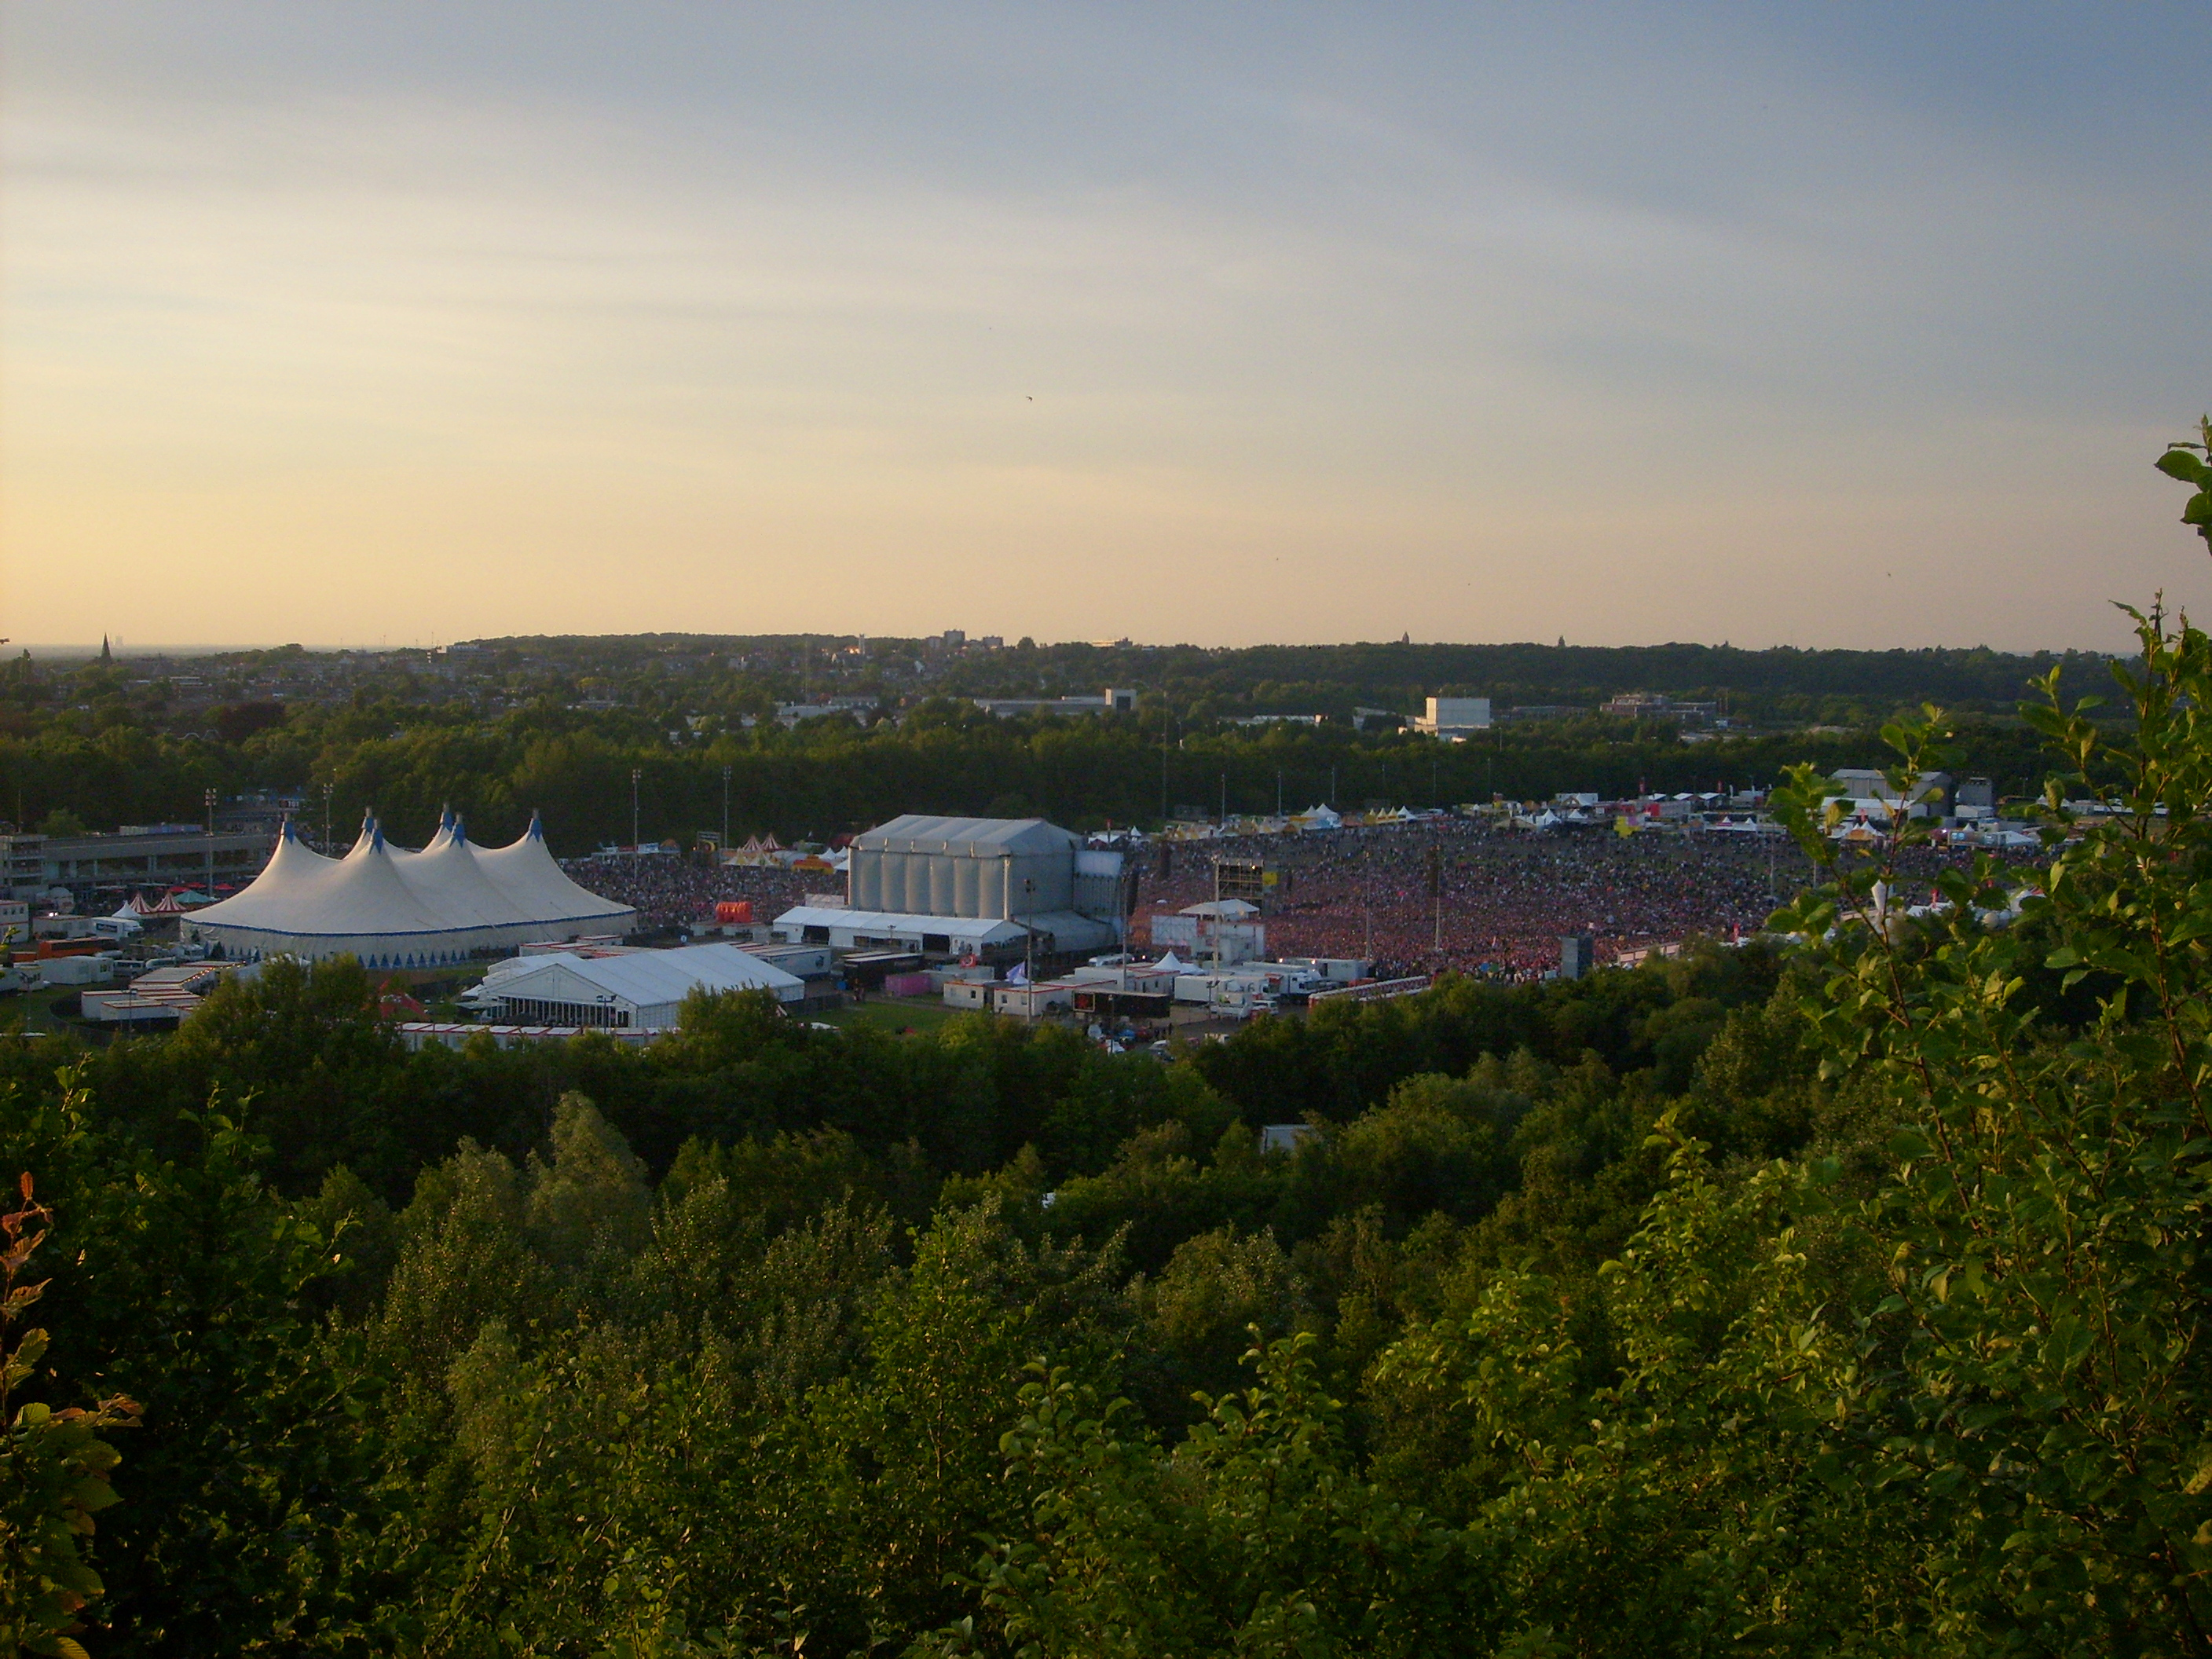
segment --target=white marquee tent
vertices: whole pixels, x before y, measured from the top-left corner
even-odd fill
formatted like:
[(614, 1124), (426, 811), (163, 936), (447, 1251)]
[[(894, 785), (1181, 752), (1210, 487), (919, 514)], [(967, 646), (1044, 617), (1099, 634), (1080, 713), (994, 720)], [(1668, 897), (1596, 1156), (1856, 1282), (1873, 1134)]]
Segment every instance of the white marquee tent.
[(349, 954), (374, 969), (428, 967), (463, 962), (480, 951), (515, 949), (522, 944), (624, 934), (636, 924), (634, 908), (592, 895), (566, 877), (551, 857), (535, 814), (526, 833), (508, 847), (483, 849), (469, 842), (459, 817), (448, 813), (428, 846), (417, 852), (391, 847), (374, 817), (365, 820), (360, 837), (343, 859), (329, 859), (305, 847), (287, 822), (269, 862), (253, 883), (234, 896), (192, 914), (182, 925), (184, 938), (220, 945), (236, 961), (284, 955), (317, 961)]
[(526, 1024), (664, 1030), (678, 1024), (684, 1000), (693, 989), (712, 993), (765, 989), (781, 1003), (797, 1003), (807, 994), (805, 981), (732, 945), (716, 943), (664, 951), (628, 951), (601, 956), (556, 951), (495, 965), (481, 985), (462, 999), (465, 1005), (497, 1007), (501, 1018)]

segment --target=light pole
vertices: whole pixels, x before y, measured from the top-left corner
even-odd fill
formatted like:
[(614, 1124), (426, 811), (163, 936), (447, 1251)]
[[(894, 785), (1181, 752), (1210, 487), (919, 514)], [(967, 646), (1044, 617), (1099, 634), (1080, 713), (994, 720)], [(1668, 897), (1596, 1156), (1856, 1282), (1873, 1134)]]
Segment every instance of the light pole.
[(331, 805), (334, 786), (334, 781), (325, 781), (320, 786), (323, 800), (324, 836), (322, 839), (321, 848), (325, 856), (331, 855)]
[(721, 768), (722, 793), (722, 823), (721, 851), (726, 856), (730, 843), (730, 789), (732, 768), (726, 763)]
[(640, 827), (639, 787), (642, 769), (632, 768), (630, 773), (632, 796), (633, 837), (630, 849), (634, 863), (640, 854)]
[(215, 897), (215, 812), (218, 799), (218, 791), (212, 786), (204, 791), (204, 802), (206, 812), (206, 893), (210, 903)]

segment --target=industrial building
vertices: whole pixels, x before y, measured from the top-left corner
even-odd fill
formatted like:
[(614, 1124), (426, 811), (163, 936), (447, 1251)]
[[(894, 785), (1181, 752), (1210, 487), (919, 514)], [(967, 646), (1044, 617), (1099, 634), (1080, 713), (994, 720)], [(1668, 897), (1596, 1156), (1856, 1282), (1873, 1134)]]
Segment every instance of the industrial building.
[[(1911, 819), (1942, 818), (1950, 811), (1954, 780), (1948, 772), (1931, 771), (1919, 775), (1909, 799), (1890, 783), (1885, 772), (1873, 769), (1840, 769), (1832, 774), (1832, 781), (1843, 788), (1844, 813), (1884, 820), (1897, 813)], [(1978, 798), (1985, 803), (1994, 800), (1987, 779), (1981, 779)]]
[(1068, 715), (1129, 712), (1134, 708), (1136, 692), (1126, 688), (1108, 688), (1097, 697), (1078, 696), (1060, 698), (977, 697), (971, 699), (976, 707), (997, 717), (1005, 718), (1040, 714)]
[(1484, 697), (1450, 697), (1431, 696), (1426, 699), (1425, 714), (1414, 716), (1411, 723), (1414, 732), (1456, 741), (1476, 731), (1489, 729), (1492, 722), (1491, 699)]
[(193, 825), (125, 826), (114, 833), (51, 836), (36, 834), (0, 835), (0, 896), (22, 900), (42, 899), (57, 886), (81, 892), (93, 888), (250, 880), (270, 858), (276, 836), (259, 827), (210, 834)]
[(974, 957), (979, 960), (1090, 952), (1111, 948), (1122, 938), (1124, 856), (1118, 851), (1088, 848), (1076, 835), (1040, 819), (986, 819), (909, 814), (857, 836), (849, 847), (845, 907), (813, 903), (787, 911), (773, 923), (775, 938), (793, 943), (821, 942), (842, 949), (898, 949), (938, 957)]
[(173, 1024), (195, 1010), (227, 970), (223, 964), (202, 963), (154, 969), (140, 975), (125, 988), (113, 990), (88, 989), (80, 994), (80, 1012), (92, 1024), (141, 1027)]

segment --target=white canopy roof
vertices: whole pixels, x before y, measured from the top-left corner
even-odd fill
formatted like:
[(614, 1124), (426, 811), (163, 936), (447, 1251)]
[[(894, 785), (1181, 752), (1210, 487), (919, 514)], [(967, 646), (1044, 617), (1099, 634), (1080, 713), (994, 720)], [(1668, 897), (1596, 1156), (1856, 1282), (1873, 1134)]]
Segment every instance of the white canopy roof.
[(612, 998), (639, 1009), (680, 1003), (694, 988), (712, 992), (764, 988), (786, 1002), (802, 998), (805, 989), (803, 980), (732, 945), (718, 943), (661, 951), (629, 951), (592, 957), (563, 951), (527, 957), (485, 982), (482, 1000), (576, 1000), (579, 984), (598, 996)]
[(480, 950), (628, 932), (635, 924), (635, 909), (585, 891), (561, 872), (549, 854), (536, 816), (523, 836), (507, 848), (486, 850), (470, 842), (459, 817), (447, 814), (428, 845), (417, 853), (391, 848), (374, 817), (365, 819), (359, 840), (343, 860), (328, 859), (307, 848), (287, 822), (268, 865), (246, 890), (190, 917), (189, 933), (246, 955), (294, 954), (319, 958), (351, 953), (372, 966), (414, 965), (461, 959)]
[(976, 858), (996, 859), (1019, 853), (1058, 853), (1079, 844), (1079, 837), (1041, 818), (995, 819), (907, 814), (856, 836), (850, 845), (863, 851), (955, 854)]
[(620, 919), (622, 929), (603, 928), (598, 931), (623, 931), (635, 921), (635, 910), (589, 892), (566, 876), (546, 848), (540, 817), (534, 811), (527, 829), (514, 843), (496, 848), (471, 848), (479, 870), (523, 910), (536, 916), (557, 916), (584, 921)]

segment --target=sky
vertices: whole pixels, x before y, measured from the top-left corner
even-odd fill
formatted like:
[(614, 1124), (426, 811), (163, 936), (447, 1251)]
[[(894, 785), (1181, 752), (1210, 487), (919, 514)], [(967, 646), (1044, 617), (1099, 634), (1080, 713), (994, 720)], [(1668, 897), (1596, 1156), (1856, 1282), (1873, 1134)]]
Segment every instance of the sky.
[(2210, 10), (2200, 5), (1109, 4), (339, 3), (0, 3), (0, 633), (22, 642), (430, 644), (489, 635), (672, 631), (997, 635), (1229, 644), (1370, 639), (2113, 648), (2127, 637), (2112, 599), (2205, 601), (2212, 562), (2176, 520), (2185, 493), (2149, 465), (2212, 402)]

